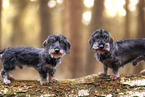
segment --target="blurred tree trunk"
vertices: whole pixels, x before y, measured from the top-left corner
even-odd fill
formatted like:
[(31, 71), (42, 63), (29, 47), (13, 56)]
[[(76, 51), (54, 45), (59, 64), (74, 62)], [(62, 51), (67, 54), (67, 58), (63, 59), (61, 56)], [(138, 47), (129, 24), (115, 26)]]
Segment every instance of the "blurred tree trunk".
[[(140, 38), (145, 38), (145, 14), (144, 9), (145, 3), (144, 5), (145, 1), (143, 0), (139, 0), (138, 7), (138, 18), (137, 31), (137, 37)], [(134, 71), (134, 73), (139, 73), (143, 68), (143, 64), (139, 64), (139, 66), (138, 64)]]
[(66, 17), (67, 21), (65, 25), (67, 29), (66, 28), (67, 32), (71, 33), (70, 34), (70, 41), (72, 46), (71, 48), (71, 52), (69, 56), (70, 56), (69, 60), (70, 60), (68, 67), (69, 65), (69, 71), (71, 72), (70, 75), (71, 78), (78, 77), (82, 75), (82, 51), (81, 38), (82, 40), (81, 33), (81, 26), (82, 28), (81, 24), (82, 8), (82, 0), (67, 0), (65, 1), (66, 7), (65, 9), (67, 10), (66, 15), (67, 15)]
[(41, 28), (40, 39), (41, 43), (40, 44), (41, 46), (44, 41), (48, 36), (48, 35), (52, 34), (51, 21), (51, 16), (50, 7), (49, 9), (48, 4), (49, 0), (39, 0), (40, 6), (39, 13), (40, 11), (40, 24)]
[(2, 0), (0, 0), (0, 51), (2, 48), (1, 41), (2, 43), (1, 39), (2, 41), (2, 31), (1, 27), (2, 29), (1, 25), (2, 13)]
[(140, 38), (145, 38), (145, 16), (144, 7), (145, 3), (144, 5), (145, 1), (143, 0), (139, 0), (138, 7), (138, 18), (137, 31), (137, 37)]
[(11, 38), (12, 46), (22, 45), (24, 41), (23, 42), (24, 38), (24, 35), (21, 24), (22, 23), (21, 20), (23, 17), (24, 11), (27, 6), (27, 5), (29, 1), (27, 0), (10, 0), (11, 4), (14, 6), (14, 10), (16, 10), (16, 13), (12, 19), (12, 32), (13, 30)]
[[(90, 26), (89, 30), (90, 28), (89, 34), (90, 32), (89, 38), (93, 32), (98, 29), (103, 27), (103, 16), (104, 4), (104, 0), (94, 0), (94, 7), (92, 9), (92, 17), (91, 22), (89, 28)], [(97, 65), (94, 55), (94, 51), (93, 50), (89, 50), (89, 51), (87, 55), (87, 56), (86, 70), (85, 70), (87, 75), (88, 74), (94, 73), (95, 69), (95, 68)]]
[(130, 38), (130, 12), (128, 8), (129, 4), (129, 0), (126, 0), (125, 8), (126, 12), (125, 21), (125, 38)]

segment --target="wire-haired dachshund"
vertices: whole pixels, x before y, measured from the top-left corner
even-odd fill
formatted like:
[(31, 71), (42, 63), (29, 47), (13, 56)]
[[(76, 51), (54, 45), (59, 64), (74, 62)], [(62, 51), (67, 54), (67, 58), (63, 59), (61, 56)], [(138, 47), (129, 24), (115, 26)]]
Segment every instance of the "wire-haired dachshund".
[(134, 66), (140, 61), (145, 60), (145, 38), (135, 39), (125, 39), (118, 41), (113, 40), (109, 32), (103, 29), (98, 29), (92, 34), (90, 40), (89, 39), (90, 47), (89, 46), (90, 50), (92, 48), (94, 49), (96, 53), (95, 54), (96, 59), (103, 63), (104, 68), (104, 72), (98, 74), (101, 75), (107, 75), (107, 71), (109, 66), (113, 71), (114, 74), (113, 79), (117, 79), (115, 78), (119, 77), (119, 73), (118, 71), (119, 67), (123, 66), (128, 63), (131, 62), (132, 62)]
[(68, 54), (70, 53), (70, 48), (71, 46), (69, 42), (64, 35), (55, 34), (53, 35), (48, 36), (48, 38), (44, 41), (43, 46), (44, 44), (44, 48), (25, 47), (10, 47), (0, 51), (1, 56), (2, 60), (2, 64), (3, 66), (1, 71), (2, 81), (5, 84), (9, 84), (12, 82), (8, 79), (12, 77), (11, 76), (9, 73), (10, 71), (15, 69), (16, 66), (20, 67), (22, 70), (23, 65), (31, 66), (35, 68), (39, 73), (41, 78), (40, 81), (40, 83), (41, 85), (49, 82), (55, 81), (54, 77), (53, 76), (56, 69), (56, 65), (61, 62), (60, 61), (61, 57), (65, 55), (65, 53)]

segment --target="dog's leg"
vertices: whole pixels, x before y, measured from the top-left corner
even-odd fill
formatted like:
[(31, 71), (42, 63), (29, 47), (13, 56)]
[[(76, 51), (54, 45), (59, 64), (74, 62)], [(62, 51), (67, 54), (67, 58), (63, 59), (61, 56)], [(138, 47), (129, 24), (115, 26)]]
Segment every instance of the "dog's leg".
[(15, 80), (9, 72), (8, 74), (8, 79), (12, 81), (13, 80)]
[[(10, 74), (9, 73), (10, 71), (15, 69), (15, 65), (13, 64), (3, 64), (3, 67), (1, 71), (2, 81), (4, 84), (10, 84), (12, 82), (10, 81), (11, 79), (9, 81)], [(2, 62), (5, 63), (5, 62), (6, 61)]]
[(47, 80), (47, 73), (45, 74), (40, 74), (40, 84), (43, 85), (48, 83)]
[(40, 79), (40, 84), (43, 85), (48, 83), (47, 78), (47, 72), (44, 68), (40, 67), (38, 68), (40, 69), (36, 69), (39, 71)]
[(40, 76), (40, 84), (43, 85), (48, 83), (47, 78), (47, 72), (39, 72)]
[(112, 79), (117, 79), (119, 77), (118, 66), (114, 66), (112, 70), (114, 74), (111, 78)]
[(49, 75), (49, 82), (56, 82), (57, 80), (55, 77), (50, 74)]
[(8, 80), (8, 74), (9, 72), (3, 69), (1, 70), (2, 82), (4, 84), (10, 84), (11, 82), (12, 81)]
[(143, 55), (138, 57), (134, 60), (133, 60), (132, 64), (133, 62), (133, 66), (136, 66), (139, 61), (144, 60), (145, 60), (145, 55), (144, 57)]
[(103, 72), (99, 72), (98, 75), (101, 76), (106, 76), (107, 75), (108, 67), (107, 66), (103, 64), (104, 68), (104, 71)]
[(50, 70), (49, 75), (49, 82), (56, 82), (57, 80), (54, 76), (55, 70), (56, 72), (56, 66), (54, 69)]
[(47, 81), (47, 72), (45, 68), (44, 69), (42, 64), (38, 64), (38, 67), (35, 69), (38, 70), (40, 77), (40, 79), (39, 80), (41, 85), (49, 83)]

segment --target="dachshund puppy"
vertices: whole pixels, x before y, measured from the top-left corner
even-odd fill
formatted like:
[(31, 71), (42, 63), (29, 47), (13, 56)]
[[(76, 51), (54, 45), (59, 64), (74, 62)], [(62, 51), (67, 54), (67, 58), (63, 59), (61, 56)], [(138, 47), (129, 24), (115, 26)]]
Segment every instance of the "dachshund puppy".
[(115, 78), (119, 77), (119, 73), (118, 71), (119, 67), (123, 66), (128, 63), (131, 62), (132, 62), (134, 66), (140, 61), (145, 60), (145, 38), (135, 39), (125, 39), (118, 41), (113, 40), (109, 32), (103, 29), (97, 29), (92, 35), (89, 41), (90, 45), (89, 49), (93, 48), (94, 49), (96, 53), (95, 54), (96, 59), (103, 63), (104, 68), (104, 72), (103, 73), (99, 73), (99, 75), (107, 75), (107, 71), (109, 66), (113, 71), (114, 75), (113, 79), (117, 79)]
[(53, 35), (48, 36), (48, 38), (44, 41), (43, 46), (44, 44), (44, 48), (25, 47), (10, 47), (0, 51), (2, 62), (2, 66), (3, 66), (1, 71), (2, 81), (5, 84), (9, 84), (12, 82), (8, 79), (11, 78), (11, 77), (9, 73), (12, 69), (13, 71), (17, 65), (19, 67), (22, 69), (24, 65), (30, 66), (35, 68), (39, 73), (41, 78), (40, 81), (40, 83), (41, 85), (46, 83), (55, 81), (55, 80), (53, 76), (56, 69), (56, 65), (61, 62), (60, 61), (61, 57), (62, 57), (66, 54), (69, 54), (70, 52), (70, 48), (71, 46), (69, 42), (64, 35), (55, 34)]

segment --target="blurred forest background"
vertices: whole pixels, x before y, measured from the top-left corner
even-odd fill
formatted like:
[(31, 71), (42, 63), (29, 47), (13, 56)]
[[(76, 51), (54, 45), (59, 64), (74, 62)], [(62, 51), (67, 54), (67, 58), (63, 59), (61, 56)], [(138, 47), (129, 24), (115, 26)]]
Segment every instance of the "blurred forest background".
[[(120, 40), (126, 38), (145, 38), (145, 0), (0, 0), (0, 49), (1, 49), (13, 46), (28, 46), (40, 48), (43, 47), (42, 43), (49, 35), (54, 34), (61, 34), (67, 37), (70, 42), (72, 46), (71, 48), (71, 52), (69, 55), (65, 55), (62, 59), (62, 63), (58, 65), (56, 70), (55, 77), (59, 79), (64, 79), (80, 77), (86, 75), (103, 71), (103, 65), (95, 59), (93, 49), (89, 50), (89, 45), (88, 41), (91, 35), (95, 30), (99, 28), (103, 28), (109, 31), (114, 39), (115, 40)], [(39, 75), (37, 71), (32, 68), (25, 67), (23, 70), (17, 69), (11, 73), (16, 79), (38, 79)], [(145, 63), (141, 62), (138, 66), (134, 67), (130, 64), (126, 65), (122, 68), (119, 69), (120, 74), (132, 74), (137, 73), (143, 69), (145, 69)], [(109, 68), (109, 74), (112, 74), (112, 72)], [(2, 67), (0, 64), (0, 70)]]

